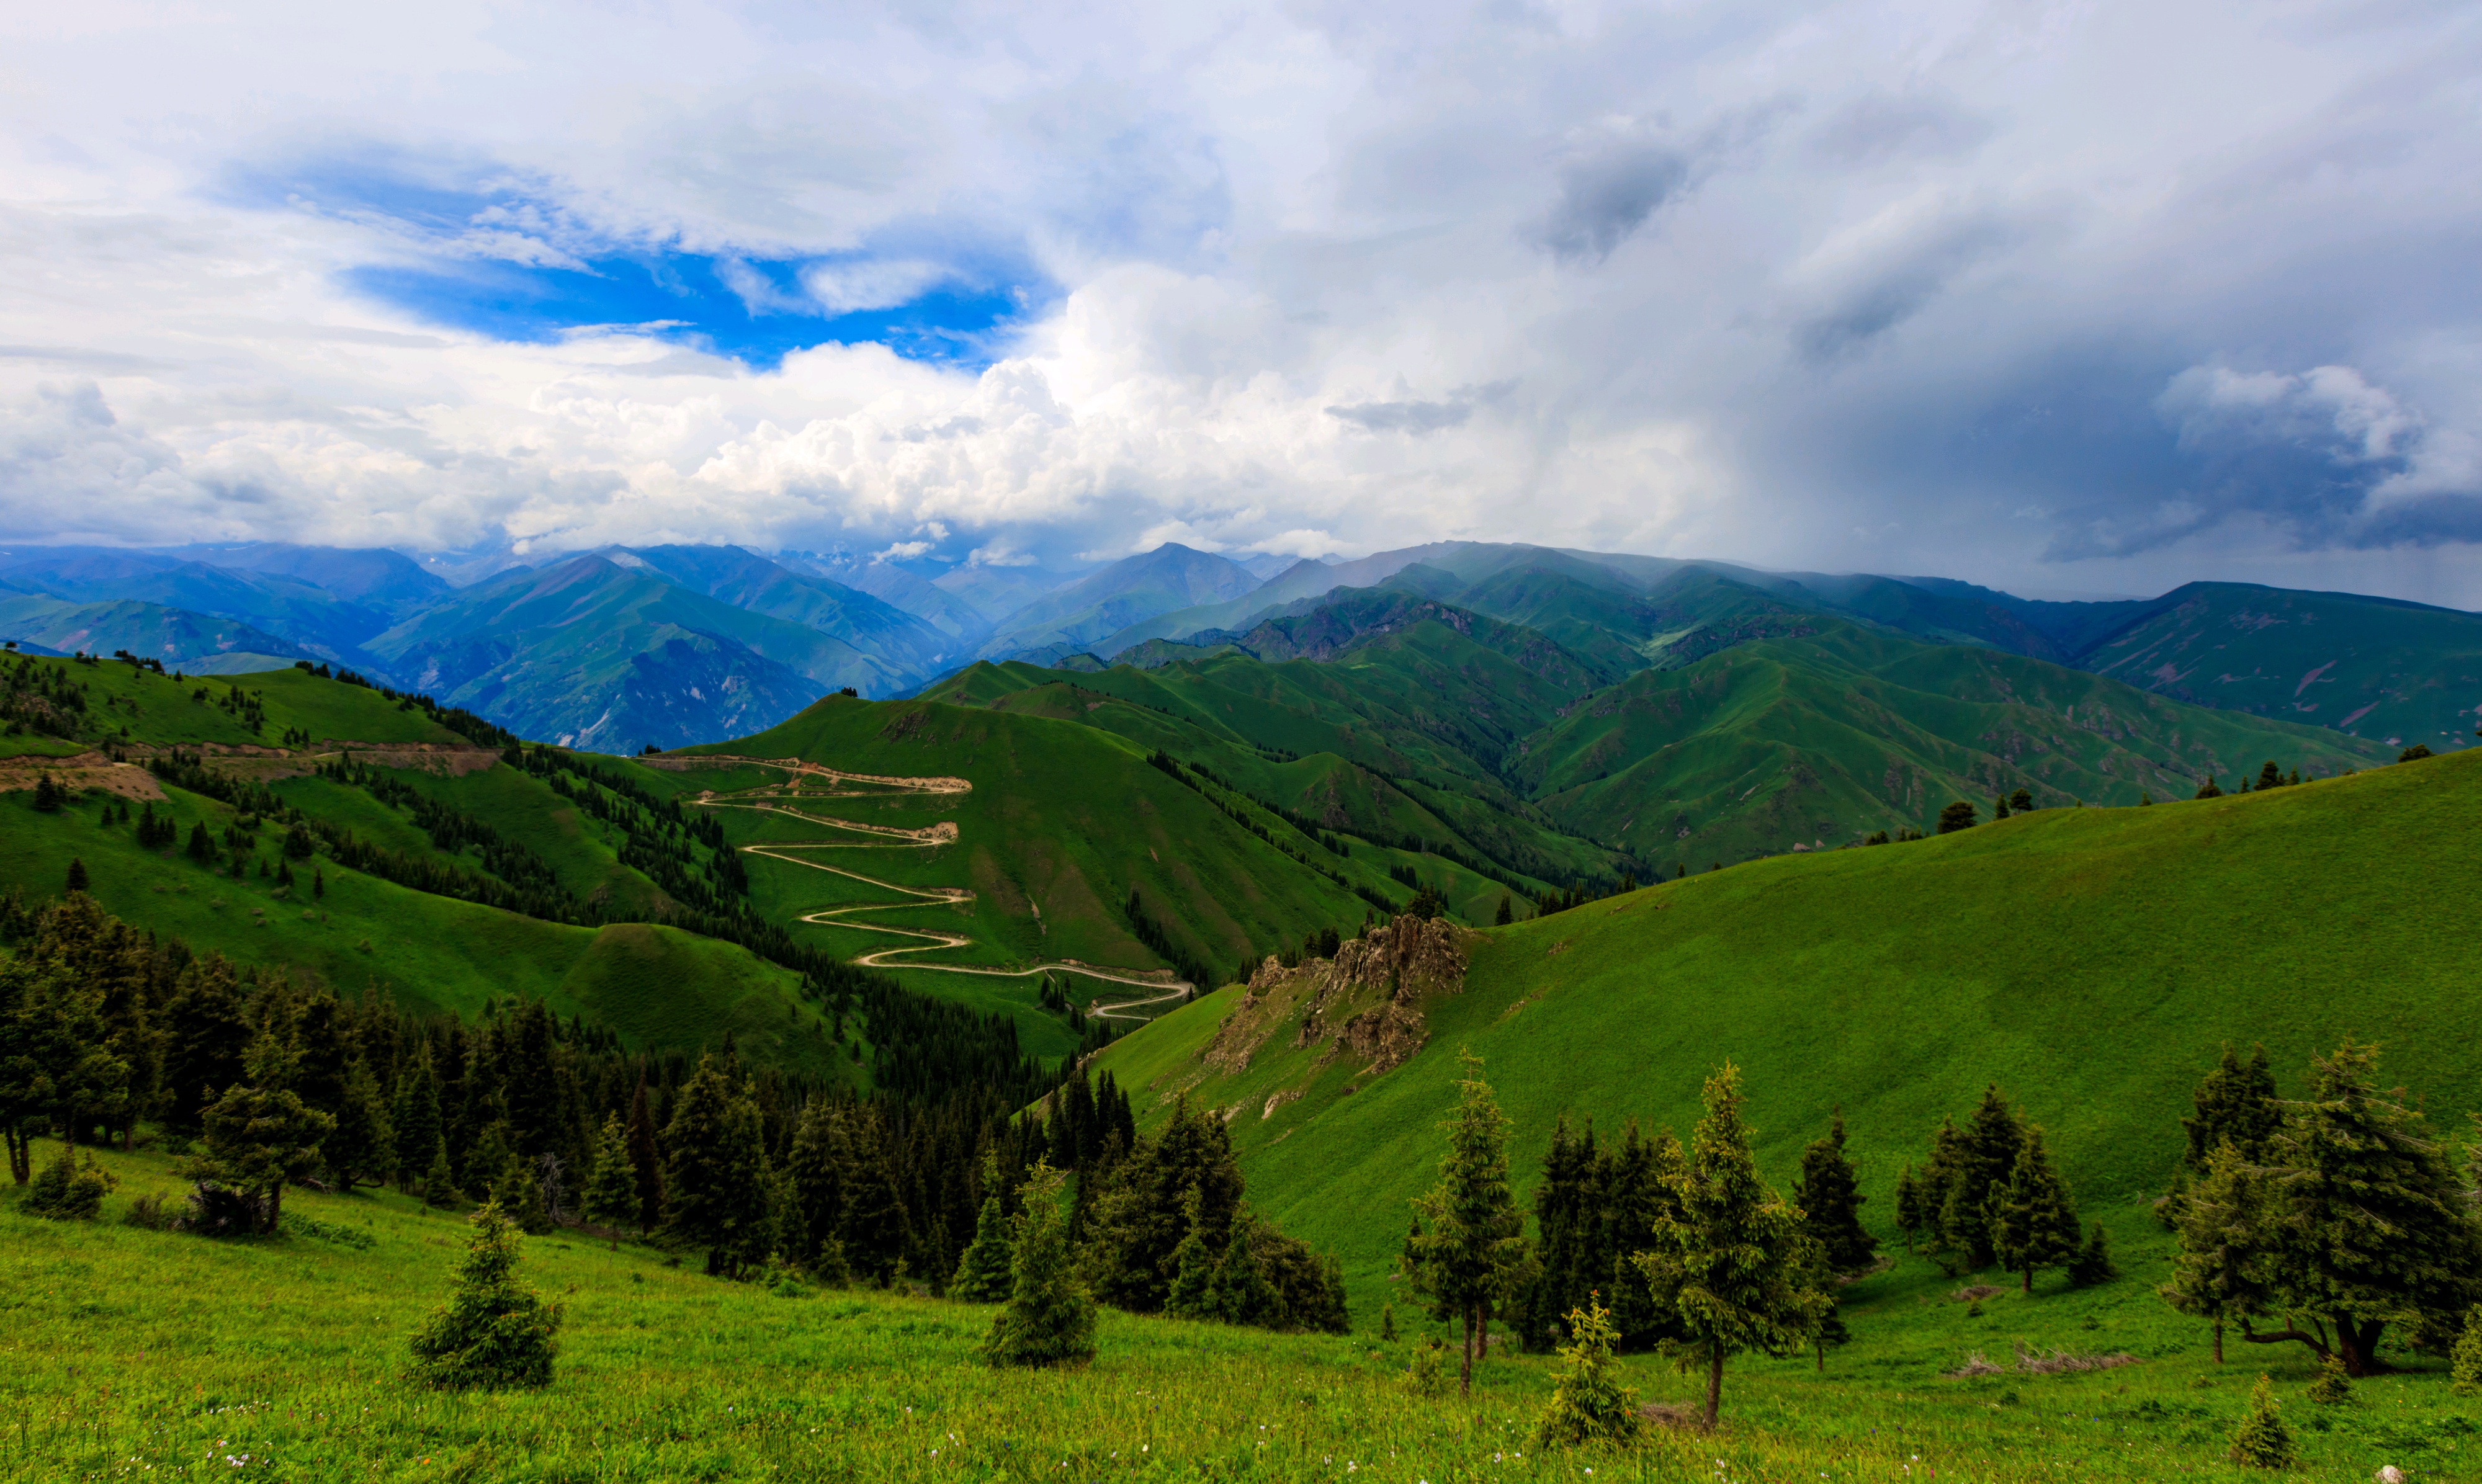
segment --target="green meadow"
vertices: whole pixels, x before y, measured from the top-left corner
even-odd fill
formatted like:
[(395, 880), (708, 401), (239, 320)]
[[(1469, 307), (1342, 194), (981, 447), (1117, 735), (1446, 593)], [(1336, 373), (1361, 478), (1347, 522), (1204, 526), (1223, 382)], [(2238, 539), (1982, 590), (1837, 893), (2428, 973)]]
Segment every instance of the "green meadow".
[[(0, 1206), (1, 1399), (0, 1479), (184, 1477), (538, 1481), (1021, 1479), (1447, 1481), (1512, 1480), (1980, 1481), (2253, 1477), (2219, 1458), (2258, 1369), (2272, 1369), (2310, 1480), (2364, 1480), (2385, 1462), (2441, 1479), (2469, 1475), (2482, 1412), (2428, 1368), (2358, 1384), (2346, 1404), (2320, 1408), (2300, 1396), (2309, 1370), (2289, 1356), (2247, 1356), (2217, 1371), (2194, 1332), (2150, 1297), (2151, 1257), (2126, 1253), (2127, 1278), (2099, 1289), (1988, 1300), (1977, 1316), (1921, 1261), (1848, 1289), (1845, 1312), (1856, 1338), (1818, 1373), (1808, 1357), (1735, 1363), (1720, 1434), (1661, 1429), (1639, 1449), (1542, 1452), (1529, 1441), (1558, 1363), (1494, 1350), (1469, 1401), (1417, 1394), (1407, 1372), (1419, 1325), (1389, 1345), (1363, 1305), (1351, 1337), (1294, 1337), (1105, 1312), (1096, 1364), (1082, 1372), (994, 1372), (974, 1358), (991, 1309), (908, 1294), (724, 1283), (656, 1248), (568, 1232), (526, 1240), (521, 1276), (565, 1310), (556, 1380), (543, 1392), (442, 1393), (408, 1381), (406, 1337), (447, 1291), (463, 1223), (391, 1193), (290, 1194), (285, 1235), (229, 1242), (122, 1224), (134, 1198), (178, 1190), (164, 1153), (104, 1153), (120, 1181), (98, 1223), (48, 1223)], [(2132, 1352), (2137, 1364), (2086, 1374), (1942, 1378), (1971, 1349), (2005, 1363), (2016, 1340), (2085, 1354)], [(1650, 1356), (1621, 1363), (1644, 1401), (1684, 1405), (1697, 1385)]]

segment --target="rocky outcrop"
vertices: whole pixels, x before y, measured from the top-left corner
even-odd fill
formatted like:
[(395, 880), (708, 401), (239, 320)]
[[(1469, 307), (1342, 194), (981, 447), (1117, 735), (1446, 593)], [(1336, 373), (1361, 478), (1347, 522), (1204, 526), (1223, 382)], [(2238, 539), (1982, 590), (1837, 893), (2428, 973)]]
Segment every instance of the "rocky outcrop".
[(1209, 1067), (1228, 1075), (1246, 1069), (1256, 1050), (1287, 1024), (1296, 1025), (1292, 1046), (1299, 1049), (1333, 1041), (1334, 1053), (1364, 1060), (1364, 1075), (1384, 1073), (1414, 1055), (1428, 1040), (1423, 1005), (1432, 996), (1462, 993), (1467, 963), (1460, 930), (1445, 922), (1405, 916), (1341, 945), (1333, 959), (1312, 959), (1291, 968), (1271, 955), (1255, 967), (1239, 1001), (1202, 1055)]

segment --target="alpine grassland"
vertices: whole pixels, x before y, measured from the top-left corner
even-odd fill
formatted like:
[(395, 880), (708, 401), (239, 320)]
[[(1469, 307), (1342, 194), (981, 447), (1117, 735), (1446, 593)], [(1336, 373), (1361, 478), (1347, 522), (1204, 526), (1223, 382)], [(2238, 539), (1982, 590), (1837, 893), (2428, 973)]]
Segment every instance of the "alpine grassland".
[[(2383, 1463), (2456, 1478), (2482, 1439), (2474, 1403), (2452, 1395), (2442, 1367), (2357, 1383), (2350, 1404), (2323, 1409), (2302, 1399), (2310, 1367), (2247, 1356), (2217, 1371), (2136, 1278), (2079, 1293), (1987, 1301), (1979, 1317), (1916, 1277), (1865, 1280), (1876, 1296), (1845, 1301), (1855, 1338), (1817, 1374), (1804, 1356), (1739, 1371), (1720, 1432), (1658, 1425), (1636, 1446), (1540, 1449), (1534, 1441), (1560, 1362), (1493, 1347), (1467, 1401), (1423, 1396), (1410, 1376), (1420, 1329), (1384, 1344), (1368, 1312), (1349, 1337), (1291, 1336), (1103, 1311), (1091, 1367), (996, 1371), (978, 1356), (994, 1309), (906, 1293), (711, 1279), (659, 1248), (568, 1232), (524, 1240), (515, 1279), (564, 1309), (551, 1385), (539, 1391), (441, 1391), (416, 1378), (409, 1338), (449, 1293), (469, 1232), (463, 1218), (388, 1192), (288, 1195), (280, 1235), (228, 1240), (142, 1228), (122, 1220), (139, 1198), (181, 1190), (161, 1150), (99, 1155), (119, 1181), (96, 1222), (55, 1222), (0, 1208), (0, 1287), (9, 1308), (0, 1477), (30, 1480), (227, 1476), (302, 1480), (1059, 1479), (1490, 1480), (1981, 1481), (2261, 1477), (2224, 1459), (2258, 1372), (2271, 1369), (2309, 1480), (2364, 1480)], [(1620, 1379), (1659, 1409), (1693, 1405), (1700, 1382), (1652, 1356), (1616, 1360)], [(2020, 1373), (2010, 1346), (2020, 1339), (2088, 1354), (2137, 1351), (2138, 1364), (2089, 1372)], [(1985, 1352), (2002, 1373), (1949, 1380), (1968, 1350)]]
[(1782, 1185), (1840, 1106), (1875, 1231), (1889, 1231), (1900, 1167), (1923, 1162), (1942, 1118), (1966, 1119), (1988, 1085), (2040, 1125), (2080, 1207), (2133, 1242), (2180, 1158), (2191, 1092), (2224, 1043), (2263, 1044), (2289, 1097), (2311, 1058), (2350, 1036), (2380, 1045), (2384, 1081), (2421, 1095), (2435, 1126), (2459, 1134), (2482, 1097), (2482, 1049), (2471, 1037), (2473, 839), (2482, 828), (2482, 756), (2459, 754), (2268, 792), (2148, 807), (2044, 809), (1925, 840), (1755, 861), (1465, 937), (1471, 965), (1461, 993), (1425, 1001), (1425, 1047), (1402, 1066), (1370, 1076), (1367, 1060), (1274, 1034), (1236, 1071), (1201, 1056), (1245, 992), (1229, 987), (1115, 1045), (1096, 1061), (1128, 1090), (1142, 1121), (1180, 1098), (1225, 1110), (1255, 1200), (1289, 1231), (1340, 1254), (1357, 1305), (1373, 1310), (1386, 1292), (1413, 1201), (1431, 1181), (1439, 1122), (1454, 1102), (1459, 1052), (1477, 1054), (1511, 1119), (1516, 1184), (1529, 1186), (1557, 1120), (1617, 1137), (1628, 1120), (1687, 1134), (1703, 1076), (1728, 1060), (1742, 1068), (1760, 1165)]

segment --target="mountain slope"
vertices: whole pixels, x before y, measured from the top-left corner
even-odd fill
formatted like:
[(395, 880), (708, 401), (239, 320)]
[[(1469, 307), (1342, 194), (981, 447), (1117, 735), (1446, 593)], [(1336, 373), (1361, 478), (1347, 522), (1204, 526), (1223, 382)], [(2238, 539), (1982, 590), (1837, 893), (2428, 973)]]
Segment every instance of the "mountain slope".
[(2482, 719), (2482, 615), (2362, 596), (2301, 592), (2239, 584), (2196, 583), (2168, 594), (2136, 620), (2091, 643), (2076, 657), (2082, 667), (2183, 701), (2335, 729), (2395, 745), (2422, 742), (2440, 751), (2471, 745), (2476, 719)]
[(1885, 1235), (1899, 1164), (1921, 1159), (1941, 1116), (1963, 1116), (1992, 1080), (2045, 1126), (2077, 1200), (2093, 1215), (2161, 1189), (2178, 1156), (2189, 1092), (2223, 1042), (2264, 1042), (2288, 1091), (2309, 1060), (2350, 1034), (2383, 1043), (2386, 1079), (2425, 1093), (2436, 1127), (2451, 1132), (2482, 1095), (2482, 1051), (2463, 1030), (2481, 933), (2452, 884), (2470, 876), (2470, 841), (2482, 827), (2482, 755), (2395, 766), (2276, 792), (2141, 808), (2051, 810), (1914, 843), (1757, 861), (1469, 938), (1464, 993), (1425, 1001), (1427, 1046), (1407, 1064), (1374, 1076), (1314, 1038), (1273, 1037), (1237, 1072), (1200, 1058), (1242, 993), (1230, 989), (1136, 1033), (1097, 1060), (1155, 1114), (1175, 1096), (1227, 1108), (1254, 1200), (1288, 1231), (1341, 1249), (1359, 1303), (1377, 1303), (1402, 1239), (1409, 1200), (1432, 1181), (1462, 1049), (1477, 1053), (1517, 1128), (1511, 1148), (1520, 1190), (1533, 1179), (1554, 1118), (1592, 1119), (1608, 1135), (1628, 1116), (1688, 1131), (1702, 1077), (1727, 1059), (1743, 1068), (1762, 1161), (1780, 1186), (1840, 1105), (1870, 1201), (1864, 1218)]
[(990, 633), (991, 622), (970, 604), (905, 569), (884, 561), (853, 559), (834, 560), (795, 553), (779, 555), (778, 561), (868, 594), (925, 622), (970, 652)]
[(234, 571), (201, 562), (147, 553), (100, 548), (55, 548), (20, 555), (0, 564), (0, 573), (15, 584), (78, 603), (136, 601), (246, 623), (325, 659), (359, 658), (357, 647), (389, 625), (388, 616), (305, 582), (278, 574)]
[(642, 745), (678, 745), (770, 727), (836, 684), (886, 684), (888, 669), (833, 636), (740, 609), (596, 557), (579, 557), (543, 570), (512, 572), (456, 594), (373, 640), (369, 647), (408, 683), (489, 717), (515, 731), (584, 748), (632, 752)]
[(1259, 580), (1231, 561), (1175, 543), (1124, 559), (1032, 601), (1005, 618), (982, 647), (982, 657), (1002, 657), (1048, 647), (1082, 648), (1159, 614), (1234, 598), (1260, 587)]
[(128, 651), (163, 661), (167, 666), (203, 674), (218, 668), (218, 662), (237, 657), (261, 659), (256, 669), (312, 656), (302, 647), (240, 622), (136, 600), (77, 602), (39, 594), (0, 594), (0, 637), (27, 643), (56, 653)]
[(1680, 670), (1643, 672), (1595, 696), (1558, 723), (1528, 738), (1515, 776), (1551, 817), (1576, 833), (1628, 847), (1662, 873), (1785, 850), (1852, 843), (1872, 831), (1929, 830), (1945, 803), (1962, 797), (1989, 812), (1992, 799), (2025, 787), (2041, 808), (2187, 798), (2210, 775), (2234, 787), (2268, 759), (2322, 777), (2390, 760), (2393, 751), (2313, 729), (2181, 704), (2088, 674), (1989, 649), (1931, 645), (1821, 617), (1806, 632), (1734, 646)]
[(737, 547), (670, 545), (629, 550), (626, 558), (678, 585), (750, 612), (802, 625), (832, 636), (885, 663), (896, 689), (935, 676), (942, 666), (962, 657), (962, 648), (944, 633), (899, 608), (832, 579), (802, 574)]
[(175, 548), (163, 554), (188, 557), (232, 570), (273, 574), (316, 586), (342, 599), (398, 617), (453, 590), (450, 584), (400, 552), (384, 548), (336, 548), (259, 542), (241, 545)]

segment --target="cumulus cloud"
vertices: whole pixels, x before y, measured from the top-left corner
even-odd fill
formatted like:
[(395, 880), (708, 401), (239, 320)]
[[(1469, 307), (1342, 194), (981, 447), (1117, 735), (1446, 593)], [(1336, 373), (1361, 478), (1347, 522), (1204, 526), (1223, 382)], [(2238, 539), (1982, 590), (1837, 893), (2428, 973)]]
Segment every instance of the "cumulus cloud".
[[(999, 566), (1110, 550), (1165, 530), (1202, 547), (1322, 556), (1444, 538), (1526, 540), (2116, 591), (2196, 574), (2317, 579), (2482, 605), (2482, 564), (2425, 557), (2474, 539), (2482, 465), (2482, 293), (2470, 275), (2475, 144), (2453, 9), (2357, 25), (2357, 0), (2309, 0), (2267, 27), (2227, 0), (2136, 13), (1825, 1), (1791, 13), (1698, 1), (1685, 8), (846, 8), (831, 18), (692, 4), (618, 20), (554, 4), (518, 13), (455, 0), (421, 12), (356, 13), (312, 35), (250, 3), (127, 25), (93, 10), (6, 32), (14, 66), (0, 119), (0, 530), (13, 539), (156, 542), (251, 537), (549, 550), (660, 539), (902, 552)], [(950, 324), (919, 306), (971, 300), (981, 319)], [(726, 310), (755, 329), (734, 343), (700, 317)]]

